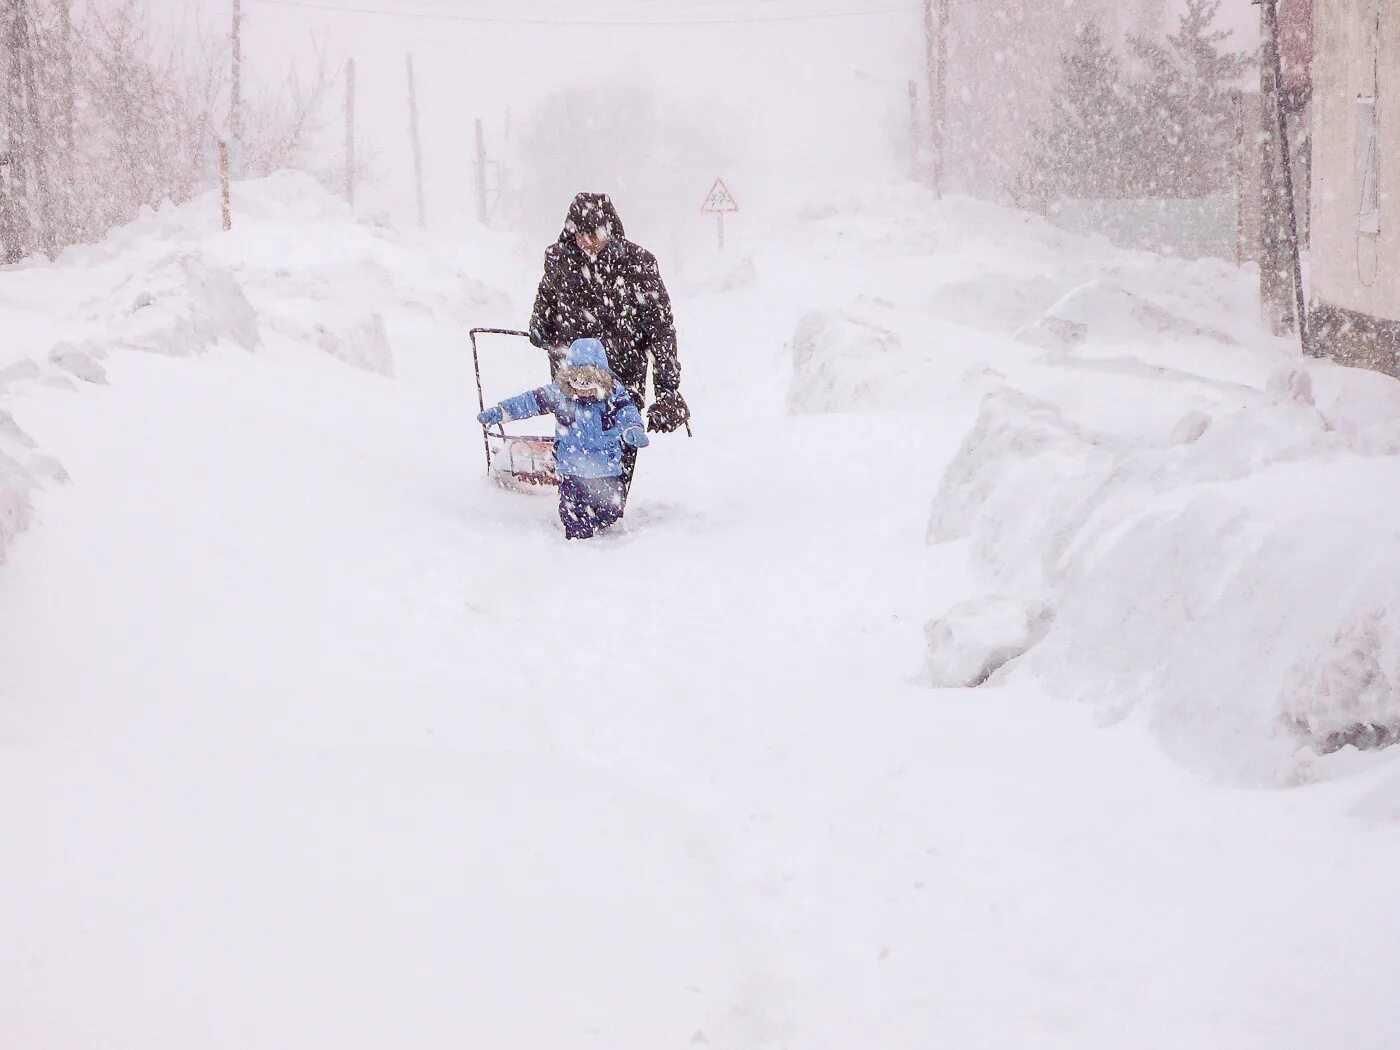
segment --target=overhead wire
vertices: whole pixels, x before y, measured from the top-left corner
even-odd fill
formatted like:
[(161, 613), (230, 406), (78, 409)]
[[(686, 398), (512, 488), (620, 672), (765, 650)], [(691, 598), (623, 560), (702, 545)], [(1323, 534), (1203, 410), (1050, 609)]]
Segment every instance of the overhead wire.
[(737, 17), (646, 19), (579, 19), (418, 11), (403, 11), (366, 6), (361, 4), (345, 5), (309, 0), (246, 0), (250, 3), (265, 6), (313, 10), (332, 13), (490, 24), (572, 27), (622, 28), (627, 27), (675, 27), (717, 25), (738, 25), (809, 21), (909, 13), (918, 10), (917, 6), (908, 4), (873, 8), (765, 14)]

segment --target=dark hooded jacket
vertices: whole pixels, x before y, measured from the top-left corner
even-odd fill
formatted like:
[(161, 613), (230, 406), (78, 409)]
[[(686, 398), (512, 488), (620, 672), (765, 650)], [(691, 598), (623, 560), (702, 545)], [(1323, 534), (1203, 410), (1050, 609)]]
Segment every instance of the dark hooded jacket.
[[(657, 395), (678, 390), (680, 373), (671, 303), (653, 254), (625, 238), (625, 230), (608, 195), (582, 192), (574, 200), (559, 239), (545, 251), (544, 268), (530, 323), (531, 342), (549, 352), (554, 367), (577, 338), (597, 338), (603, 342), (614, 376), (627, 388), (638, 408), (643, 408), (649, 361), (655, 361), (653, 385)], [(590, 260), (574, 241), (578, 230), (589, 231), (607, 227), (609, 242), (595, 260)]]

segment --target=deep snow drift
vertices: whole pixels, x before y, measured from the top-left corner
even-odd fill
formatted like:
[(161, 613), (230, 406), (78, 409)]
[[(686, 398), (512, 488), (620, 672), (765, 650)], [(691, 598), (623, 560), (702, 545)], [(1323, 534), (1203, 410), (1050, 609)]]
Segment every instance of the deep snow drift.
[[(875, 190), (790, 219), (675, 291), (696, 438), (664, 437), (644, 453), (627, 527), (595, 545), (565, 545), (549, 501), (500, 492), (485, 482), (464, 327), (525, 317), (537, 262), (488, 237), (450, 247), (359, 224), (308, 182), (283, 178), (239, 188), (245, 222), (221, 237), (212, 206), (157, 215), (81, 258), (0, 273), (0, 306), (28, 332), (0, 402), (34, 444), (8, 439), (25, 477), (72, 476), (27, 496), (36, 516), (0, 571), (0, 931), (0, 1042), (37, 1050), (415, 1046), (1053, 1047), (1324, 1046), (1387, 1050), (1400, 1020), (1391, 987), (1400, 965), (1396, 751), (1334, 754), (1366, 769), (1292, 791), (1237, 791), (1198, 774), (1267, 769), (1281, 700), (1262, 686), (1236, 706), (1186, 689), (1171, 670), (1203, 614), (1225, 635), (1213, 651), (1234, 688), (1282, 659), (1258, 625), (1280, 593), (1271, 554), (1313, 494), (1360, 515), (1372, 512), (1390, 387), (1298, 360), (1255, 330), (1246, 281), (1223, 267), (1127, 254), (967, 200), (935, 207), (916, 189)], [(1298, 593), (1319, 587), (1342, 531), (1304, 546)], [(991, 689), (930, 689), (930, 661), (950, 680), (990, 676)], [(85, 362), (81, 379), (49, 351), (64, 342)], [(1093, 709), (1047, 698), (1041, 683), (1093, 700)], [(1207, 588), (1205, 557), (1234, 570)], [(1106, 728), (1093, 712), (1147, 714)], [(1276, 603), (1278, 633), (1303, 629)]]
[(805, 317), (793, 337), (796, 371), (788, 403), (798, 411), (981, 404), (937, 495), (928, 531), (931, 542), (968, 539), (986, 591), (929, 624), (929, 679), (935, 684), (978, 684), (1027, 649), (1035, 650), (1013, 666), (1061, 694), (1091, 701), (1111, 720), (1139, 708), (1175, 757), (1223, 778), (1286, 784), (1350, 764), (1316, 760), (1349, 744), (1385, 745), (1400, 738), (1400, 532), (1388, 525), (1400, 508), (1400, 384), (1376, 374), (1301, 359), (1290, 345), (1260, 331), (1253, 278), (1223, 263), (1173, 261), (1065, 233), (1029, 217), (965, 200), (920, 223), (899, 218), (917, 209), (888, 198), (863, 215), (849, 206), (823, 220), (830, 240), (864, 260), (881, 249), (882, 265), (855, 270), (847, 297)]
[[(0, 348), (0, 394), (16, 397), (37, 386), (76, 389), (79, 383), (106, 384), (104, 361), (112, 352), (136, 350), (175, 356), (195, 355), (220, 345), (256, 350), (267, 342), (316, 348), (365, 371), (392, 377), (395, 368), (383, 316), (391, 308), (466, 317), (472, 309), (503, 309), (504, 297), (462, 270), (464, 247), (434, 247), (374, 225), (354, 222), (350, 209), (306, 175), (287, 172), (265, 180), (239, 184), (234, 202), (237, 225), (227, 237), (219, 234), (219, 204), (212, 192), (181, 208), (168, 207), (119, 230), (99, 245), (70, 248), (56, 261), (33, 260), (4, 272), (0, 319), (7, 340)], [(29, 521), (31, 491), (44, 480), (62, 478), (61, 466), (33, 443), (0, 405), (0, 562), (10, 539)], [(514, 258), (501, 242), (483, 234), (469, 247), (475, 264), (493, 272), (509, 272)]]

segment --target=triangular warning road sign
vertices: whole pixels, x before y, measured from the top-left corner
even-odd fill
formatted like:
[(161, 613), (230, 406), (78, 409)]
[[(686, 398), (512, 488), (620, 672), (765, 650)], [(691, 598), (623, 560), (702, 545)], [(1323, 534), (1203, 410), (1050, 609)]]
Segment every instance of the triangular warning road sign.
[(717, 178), (708, 193), (702, 206), (702, 213), (732, 213), (740, 210), (737, 202), (721, 178)]

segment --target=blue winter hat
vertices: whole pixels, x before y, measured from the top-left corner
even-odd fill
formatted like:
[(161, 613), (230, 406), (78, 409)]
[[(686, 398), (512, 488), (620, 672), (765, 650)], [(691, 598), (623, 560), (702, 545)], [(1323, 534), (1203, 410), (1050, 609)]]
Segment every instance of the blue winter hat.
[(567, 353), (564, 362), (567, 367), (578, 367), (591, 366), (611, 372), (603, 344), (597, 338), (582, 338), (574, 341)]

